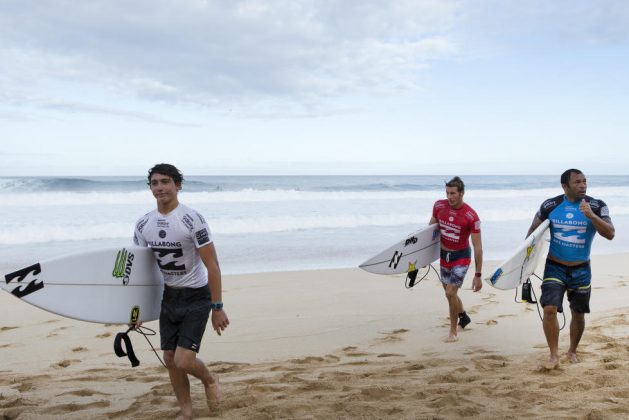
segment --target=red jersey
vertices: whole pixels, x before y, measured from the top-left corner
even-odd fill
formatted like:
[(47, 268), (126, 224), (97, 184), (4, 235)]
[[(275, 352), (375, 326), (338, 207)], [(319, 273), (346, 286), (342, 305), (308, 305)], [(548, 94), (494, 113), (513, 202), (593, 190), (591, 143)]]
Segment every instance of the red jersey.
[(458, 209), (455, 209), (450, 206), (448, 200), (446, 199), (436, 201), (433, 207), (433, 211), (432, 216), (436, 218), (440, 226), (441, 240), (442, 247), (457, 251), (465, 249), (469, 247), (469, 237), (471, 233), (480, 233), (480, 220), (477, 214), (470, 206), (465, 203)]

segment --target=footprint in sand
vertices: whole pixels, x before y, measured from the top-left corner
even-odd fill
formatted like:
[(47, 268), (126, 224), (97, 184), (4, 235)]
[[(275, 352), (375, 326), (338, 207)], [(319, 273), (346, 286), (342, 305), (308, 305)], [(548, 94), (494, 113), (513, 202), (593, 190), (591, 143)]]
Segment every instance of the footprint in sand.
[(483, 356), (472, 357), (472, 361), (473, 361), (476, 369), (484, 371), (493, 370), (497, 368), (501, 368), (506, 367), (510, 359), (506, 357), (492, 354), (482, 355)]
[(111, 406), (110, 401), (98, 401), (85, 404), (75, 404), (77, 403), (64, 404), (51, 407), (47, 410), (47, 414), (52, 414), (63, 415), (71, 412), (74, 413), (80, 411), (92, 409), (97, 408), (106, 408)]
[(87, 389), (82, 389), (80, 390), (74, 390), (65, 392), (57, 395), (57, 397), (68, 395), (83, 397), (89, 397), (95, 395), (102, 395), (106, 396), (111, 394), (101, 392), (93, 390)]
[(294, 359), (290, 360), (290, 363), (299, 364), (299, 365), (306, 364), (319, 363), (324, 361), (324, 358), (320, 357), (319, 357), (309, 356), (311, 357), (307, 357), (299, 359)]
[(495, 325), (499, 323), (495, 320), (489, 320), (484, 324), (489, 325)]
[(401, 336), (401, 335), (406, 333), (410, 330), (406, 329), (397, 329), (387, 332), (380, 332), (379, 334), (385, 335), (386, 336), (379, 339), (378, 338), (378, 342), (385, 343), (400, 341), (404, 340)]
[(404, 355), (403, 354), (391, 353), (384, 353), (377, 355), (378, 358), (382, 358), (399, 357), (404, 357)]
[(64, 360), (54, 364), (50, 367), (57, 368), (66, 368), (71, 365), (75, 363), (79, 363), (82, 361), (80, 360), (74, 359), (72, 360)]
[(342, 349), (346, 356), (353, 357), (357, 357), (366, 356), (370, 353), (359, 352), (357, 347), (353, 346), (348, 346)]
[(11, 330), (19, 328), (20, 327), (14, 326), (5, 326), (0, 328), (0, 332), (8, 331)]
[(388, 373), (393, 374), (397, 374), (401, 373), (412, 372), (426, 369), (426, 365), (417, 363), (407, 363), (402, 366), (396, 367), (392, 369), (389, 370)]
[(218, 362), (214, 363), (207, 364), (210, 370), (219, 374), (223, 373), (227, 373), (240, 371), (251, 365), (248, 363), (224, 362)]
[(107, 338), (113, 335), (109, 332), (105, 332), (105, 333), (97, 335), (96, 338)]

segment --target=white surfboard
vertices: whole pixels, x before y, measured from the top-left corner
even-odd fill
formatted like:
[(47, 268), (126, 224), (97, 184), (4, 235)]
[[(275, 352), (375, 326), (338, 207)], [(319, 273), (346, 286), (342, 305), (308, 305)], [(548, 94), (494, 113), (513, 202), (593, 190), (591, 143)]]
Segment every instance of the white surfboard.
[(124, 324), (132, 322), (146, 322), (159, 318), (163, 286), (163, 278), (150, 248), (132, 246), (124, 248), (110, 248), (68, 255), (36, 263), (4, 275), (4, 279), (0, 281), (2, 289), (33, 305), (59, 315), (80, 320), (98, 323)]
[(539, 261), (542, 254), (544, 254), (548, 244), (547, 235), (549, 225), (549, 221), (545, 220), (542, 224), (535, 229), (515, 251), (515, 252), (498, 267), (491, 277), (484, 279), (491, 285), (496, 288), (503, 290), (513, 289), (531, 276), (537, 267)]
[(364, 270), (376, 274), (388, 275), (393, 274), (407, 273), (427, 265), (438, 259), (440, 255), (440, 236), (438, 224), (433, 224), (419, 230), (409, 235), (402, 240), (359, 265)]

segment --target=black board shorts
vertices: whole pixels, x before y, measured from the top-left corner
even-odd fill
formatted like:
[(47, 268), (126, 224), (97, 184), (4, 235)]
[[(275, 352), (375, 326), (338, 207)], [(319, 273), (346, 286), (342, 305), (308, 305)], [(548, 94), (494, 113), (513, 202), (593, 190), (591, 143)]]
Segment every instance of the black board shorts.
[(174, 350), (178, 347), (189, 349), (198, 353), (210, 313), (211, 295), (209, 285), (198, 288), (173, 288), (165, 285), (163, 296), (159, 323), (160, 327), (161, 345), (161, 350)]

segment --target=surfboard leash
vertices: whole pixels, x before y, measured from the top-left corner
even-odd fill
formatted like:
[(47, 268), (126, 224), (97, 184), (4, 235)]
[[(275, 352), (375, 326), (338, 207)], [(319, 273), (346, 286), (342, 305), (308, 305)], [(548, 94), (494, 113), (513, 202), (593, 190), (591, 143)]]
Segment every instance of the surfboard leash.
[[(140, 365), (140, 361), (136, 357), (128, 332), (134, 331), (142, 335), (146, 339), (155, 355), (163, 366), (166, 368), (166, 366), (149, 339), (148, 336), (153, 336), (157, 334), (156, 331), (144, 326), (138, 325), (131, 325), (126, 332), (117, 334), (114, 341), (114, 351), (118, 357), (128, 357), (131, 363), (132, 367), (136, 367)], [(124, 341), (126, 352), (122, 349), (122, 344)]]
[[(540, 304), (530, 281), (530, 276), (523, 285), (522, 300), (517, 300), (518, 292), (518, 287), (515, 288), (515, 294), (514, 301), (517, 303), (528, 303), (535, 304), (537, 309), (538, 315), (541, 321), (543, 322), (543, 316), (540, 309)], [(561, 312), (563, 317), (563, 324), (560, 328), (560, 331), (563, 330), (566, 325), (566, 317), (564, 312)], [(533, 272), (532, 275), (542, 282), (544, 280), (534, 273)], [(528, 288), (528, 292), (525, 292), (525, 287), (527, 283), (529, 284)], [(532, 297), (528, 295), (529, 299), (525, 299), (527, 293), (531, 293)]]
[(431, 269), (434, 270), (439, 280), (440, 280), (440, 276), (438, 272), (431, 263), (429, 264), (426, 273), (417, 281), (417, 276), (419, 271), (418, 269), (411, 271), (407, 272), (407, 275), (405, 281), (405, 286), (407, 289), (411, 289), (425, 279), (429, 274)]

